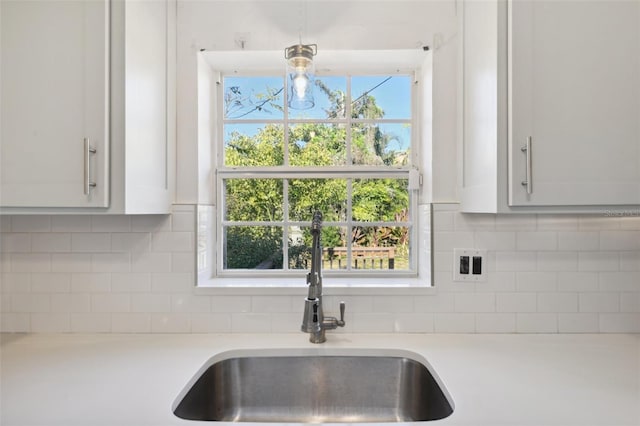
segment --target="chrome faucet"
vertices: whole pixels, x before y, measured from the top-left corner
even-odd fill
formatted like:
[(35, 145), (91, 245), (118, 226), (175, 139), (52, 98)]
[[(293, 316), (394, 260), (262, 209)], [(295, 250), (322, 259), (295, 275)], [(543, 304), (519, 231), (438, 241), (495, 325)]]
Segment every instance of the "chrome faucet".
[(340, 319), (328, 316), (324, 317), (322, 301), (322, 274), (321, 270), (322, 262), (322, 250), (320, 240), (322, 221), (322, 215), (319, 211), (314, 214), (311, 227), (311, 232), (313, 238), (311, 256), (311, 266), (310, 271), (307, 275), (308, 295), (305, 301), (304, 315), (301, 327), (302, 332), (310, 333), (310, 343), (322, 343), (326, 341), (325, 331), (328, 329), (335, 329), (338, 327), (344, 327), (345, 323), (344, 318), (345, 306), (345, 302), (340, 302)]

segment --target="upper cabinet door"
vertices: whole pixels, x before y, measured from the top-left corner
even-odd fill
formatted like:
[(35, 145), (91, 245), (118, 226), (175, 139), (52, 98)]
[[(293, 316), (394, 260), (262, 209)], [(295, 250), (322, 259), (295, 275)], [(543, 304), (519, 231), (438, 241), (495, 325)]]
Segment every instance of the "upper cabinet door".
[(107, 0), (32, 1), (2, 0), (0, 4), (1, 52), (0, 144), (1, 148), (0, 207), (109, 207), (109, 121), (109, 4)]
[(508, 3), (509, 101), (509, 206), (629, 205), (640, 204), (640, 1), (512, 1)]

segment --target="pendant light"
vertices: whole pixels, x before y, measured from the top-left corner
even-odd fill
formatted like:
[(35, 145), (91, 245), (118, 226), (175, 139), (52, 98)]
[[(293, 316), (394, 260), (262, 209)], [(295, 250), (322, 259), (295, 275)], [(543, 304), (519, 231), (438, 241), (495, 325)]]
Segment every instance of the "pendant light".
[(305, 45), (300, 43), (289, 47), (285, 48), (285, 57), (287, 61), (287, 71), (289, 90), (289, 95), (288, 106), (293, 109), (303, 110), (311, 108), (315, 105), (313, 94), (313, 85), (314, 69), (313, 58), (317, 52), (317, 44)]

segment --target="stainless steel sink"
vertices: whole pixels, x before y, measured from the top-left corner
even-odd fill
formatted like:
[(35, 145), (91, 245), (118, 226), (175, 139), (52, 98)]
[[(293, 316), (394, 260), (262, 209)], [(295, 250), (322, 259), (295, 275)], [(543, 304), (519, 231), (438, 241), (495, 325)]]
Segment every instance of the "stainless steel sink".
[(384, 355), (370, 355), (371, 351), (356, 353), (352, 350), (347, 354), (338, 352), (317, 354), (296, 354), (255, 352), (238, 356), (212, 358), (190, 382), (174, 404), (174, 414), (182, 419), (195, 420), (239, 422), (320, 423), (325, 422), (353, 423), (366, 422), (406, 422), (436, 420), (449, 416), (453, 411), (453, 404), (445, 388), (431, 372), (427, 362), (415, 354), (404, 351), (385, 351)]

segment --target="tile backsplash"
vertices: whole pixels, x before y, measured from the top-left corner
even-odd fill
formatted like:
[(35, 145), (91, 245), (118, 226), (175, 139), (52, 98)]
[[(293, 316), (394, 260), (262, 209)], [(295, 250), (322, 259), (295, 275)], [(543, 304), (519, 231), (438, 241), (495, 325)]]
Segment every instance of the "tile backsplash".
[[(424, 295), (369, 295), (347, 296), (349, 326), (341, 332), (426, 332), (529, 333), (640, 332), (640, 217), (620, 215), (518, 215), (461, 214), (456, 203), (433, 205), (433, 270), (435, 291)], [(214, 296), (195, 293), (195, 205), (177, 205), (170, 216), (1, 216), (1, 241), (0, 330), (16, 332), (298, 332), (302, 304), (297, 296), (234, 295)], [(487, 249), (488, 281), (475, 283), (453, 281), (453, 248)], [(337, 295), (326, 296), (328, 306), (337, 305)]]

